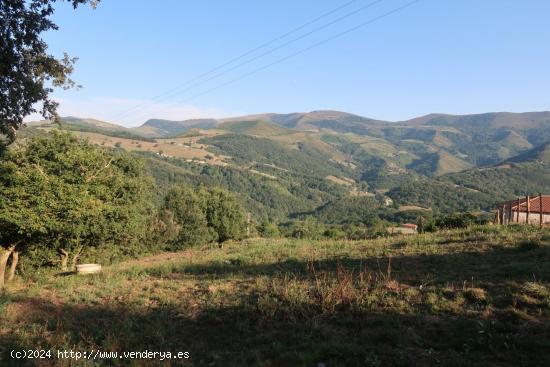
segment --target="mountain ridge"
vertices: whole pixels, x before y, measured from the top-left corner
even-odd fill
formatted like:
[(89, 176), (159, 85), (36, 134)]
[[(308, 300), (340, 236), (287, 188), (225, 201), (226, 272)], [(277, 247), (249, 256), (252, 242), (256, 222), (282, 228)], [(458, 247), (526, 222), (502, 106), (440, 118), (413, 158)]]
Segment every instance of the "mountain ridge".
[[(126, 128), (93, 119), (65, 118), (60, 127), (107, 148), (128, 150), (144, 156), (155, 176), (166, 187), (182, 180), (199, 184), (221, 186), (239, 193), (255, 213), (286, 218), (303, 213), (314, 213), (319, 208), (341, 200), (355, 201), (355, 197), (370, 197), (381, 205), (417, 206), (445, 212), (488, 209), (496, 202), (527, 193), (550, 191), (550, 124), (546, 120), (550, 113), (486, 114), (463, 116), (432, 114), (410, 123), (380, 121), (338, 111), (313, 111), (308, 113), (250, 115), (225, 119), (197, 119), (178, 121), (151, 119), (138, 128)], [(33, 136), (58, 127), (44, 123), (23, 128), (22, 135)], [(518, 124), (514, 125), (511, 118), (518, 118)]]
[(111, 123), (93, 119), (81, 119), (74, 117), (62, 118), (63, 122), (77, 127), (81, 131), (99, 132), (108, 135), (110, 129), (116, 136), (131, 135), (142, 136), (146, 139), (162, 139), (184, 137), (189, 135), (201, 135), (201, 131), (211, 131), (217, 134), (239, 134), (266, 137), (294, 149), (310, 145), (322, 150), (331, 149), (340, 161), (345, 160), (342, 155), (349, 156), (345, 164), (354, 164), (354, 160), (370, 160), (374, 157), (386, 162), (388, 167), (412, 170), (427, 176), (438, 176), (471, 168), (492, 166), (513, 158), (550, 141), (550, 111), (516, 113), (500, 112), (466, 115), (430, 114), (404, 121), (393, 122), (378, 120), (340, 111), (328, 110), (284, 114), (272, 113), (249, 115), (219, 119), (191, 119), (178, 121), (162, 119), (149, 119), (139, 127), (127, 128)]
[[(114, 123), (92, 118), (85, 118), (74, 116), (60, 117), (64, 121), (78, 122), (95, 121), (99, 123), (122, 129), (137, 130), (146, 126), (155, 126), (169, 124), (187, 127), (197, 124), (204, 123), (208, 124), (239, 121), (265, 121), (292, 128), (292, 125), (300, 120), (313, 121), (327, 119), (369, 123), (374, 125), (407, 126), (452, 126), (476, 122), (492, 122), (498, 127), (539, 127), (545, 124), (550, 124), (550, 111), (514, 112), (493, 112), (470, 114), (456, 114), (434, 113), (420, 116), (405, 120), (380, 120), (342, 111), (330, 110), (314, 110), (309, 112), (277, 113), (264, 113), (222, 118), (201, 118), (178, 120), (151, 118), (145, 121), (142, 125), (135, 127), (127, 127)], [(35, 121), (27, 124), (37, 123)]]

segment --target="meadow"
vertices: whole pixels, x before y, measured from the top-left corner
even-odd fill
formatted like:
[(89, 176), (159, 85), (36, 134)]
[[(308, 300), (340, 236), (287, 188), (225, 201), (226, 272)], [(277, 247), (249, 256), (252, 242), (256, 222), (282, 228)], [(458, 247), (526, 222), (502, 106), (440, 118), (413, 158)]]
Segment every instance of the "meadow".
[[(0, 366), (186, 365), (192, 366), (550, 366), (550, 231), (526, 227), (477, 226), (453, 231), (360, 241), (277, 239), (251, 239), (164, 253), (111, 265), (98, 275), (79, 276), (46, 269), (19, 279), (2, 294), (0, 301)], [(54, 350), (151, 351), (189, 352), (191, 358), (179, 360), (97, 360), (39, 359), (15, 360), (10, 358), (9, 351), (42, 348)]]

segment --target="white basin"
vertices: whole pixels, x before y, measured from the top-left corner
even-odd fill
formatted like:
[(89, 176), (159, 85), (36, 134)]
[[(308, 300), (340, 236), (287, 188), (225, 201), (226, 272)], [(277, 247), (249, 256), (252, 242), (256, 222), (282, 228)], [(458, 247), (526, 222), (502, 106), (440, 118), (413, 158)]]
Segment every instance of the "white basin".
[(76, 266), (77, 272), (77, 274), (95, 274), (101, 272), (101, 265), (97, 264), (81, 264)]

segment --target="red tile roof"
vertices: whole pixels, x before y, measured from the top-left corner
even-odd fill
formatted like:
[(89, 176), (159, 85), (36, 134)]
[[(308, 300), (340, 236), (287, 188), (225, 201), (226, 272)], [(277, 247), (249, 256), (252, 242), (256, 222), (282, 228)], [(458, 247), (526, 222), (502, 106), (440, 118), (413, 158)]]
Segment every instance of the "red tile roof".
[[(534, 196), (529, 198), (529, 206), (530, 212), (535, 213), (540, 213), (540, 201), (539, 196)], [(550, 196), (546, 195), (542, 195), (542, 213), (550, 213)], [(527, 212), (527, 201), (525, 197), (519, 199), (519, 212)], [(507, 205), (506, 206), (512, 205), (512, 211), (518, 211), (517, 207), (518, 199), (514, 200), (511, 200), (500, 204), (499, 206)]]

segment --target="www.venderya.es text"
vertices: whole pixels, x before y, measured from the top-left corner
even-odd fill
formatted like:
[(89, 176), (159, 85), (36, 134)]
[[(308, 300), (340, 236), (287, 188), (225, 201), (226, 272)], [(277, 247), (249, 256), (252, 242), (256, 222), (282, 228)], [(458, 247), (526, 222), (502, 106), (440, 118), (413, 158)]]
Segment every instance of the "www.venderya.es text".
[(89, 360), (118, 359), (142, 359), (157, 360), (182, 359), (190, 359), (190, 352), (174, 352), (150, 351), (146, 350), (142, 351), (122, 351), (124, 352), (112, 351), (93, 350), (85, 351), (63, 350), (35, 349), (25, 349), (23, 350), (11, 350), (10, 356), (14, 359), (65, 359), (80, 360), (84, 359)]

